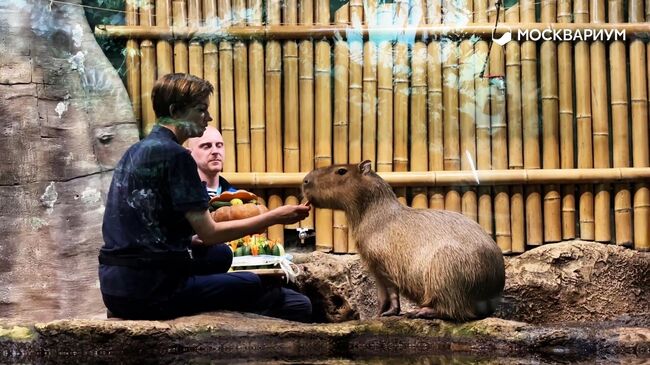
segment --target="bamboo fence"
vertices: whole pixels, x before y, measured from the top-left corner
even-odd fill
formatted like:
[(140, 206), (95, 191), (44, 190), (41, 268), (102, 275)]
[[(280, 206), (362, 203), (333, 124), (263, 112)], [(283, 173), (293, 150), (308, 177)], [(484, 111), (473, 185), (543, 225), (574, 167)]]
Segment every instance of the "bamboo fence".
[[(494, 0), (398, 0), (391, 2), (353, 0), (334, 10), (328, 0), (149, 0), (126, 3), (126, 26), (99, 26), (96, 33), (126, 38), (127, 88), (142, 135), (146, 135), (155, 122), (150, 94), (155, 79), (170, 72), (187, 72), (209, 80), (215, 87), (209, 109), (226, 142), (225, 175), (234, 185), (254, 190), (269, 207), (300, 203), (300, 181), (309, 170), (335, 163), (356, 163), (369, 158), (375, 168), (394, 188), (400, 202), (415, 207), (458, 211), (479, 223), (506, 254), (524, 252), (528, 247), (577, 238), (650, 250), (650, 158), (648, 134), (650, 74), (650, 5), (642, 0), (540, 0), (522, 0), (506, 9)], [(341, 253), (358, 251), (343, 213), (318, 208), (310, 217), (296, 225), (269, 227), (269, 237), (283, 241), (285, 229), (316, 229), (316, 249)], [(489, 38), (510, 31), (548, 29), (566, 29), (573, 32), (625, 30), (627, 39), (573, 41), (514, 39), (502, 47)]]

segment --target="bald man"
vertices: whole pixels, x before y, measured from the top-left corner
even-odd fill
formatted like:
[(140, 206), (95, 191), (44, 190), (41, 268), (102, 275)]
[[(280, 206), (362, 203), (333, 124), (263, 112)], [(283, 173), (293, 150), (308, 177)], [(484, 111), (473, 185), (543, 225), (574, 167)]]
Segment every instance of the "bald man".
[[(220, 131), (209, 125), (202, 136), (188, 140), (188, 147), (197, 165), (199, 177), (206, 187), (210, 198), (217, 196), (226, 191), (237, 191), (225, 178), (219, 176), (223, 169), (223, 164), (225, 157), (224, 141)], [(310, 299), (302, 294), (290, 289), (273, 285), (265, 285), (265, 294), (259, 299), (259, 303), (266, 303), (266, 308), (258, 312), (259, 314), (296, 321), (305, 322), (311, 322), (312, 306)], [(217, 270), (225, 271), (229, 269), (232, 253), (228, 245), (219, 245), (212, 247), (204, 247), (198, 245), (193, 248), (193, 253), (197, 259), (196, 268), (202, 272), (207, 273)]]
[(209, 125), (201, 137), (188, 139), (188, 147), (197, 165), (199, 177), (205, 184), (210, 198), (217, 196), (226, 191), (235, 191), (236, 189), (224, 178), (219, 175), (223, 170), (223, 163), (225, 159), (225, 150), (223, 137), (217, 129)]

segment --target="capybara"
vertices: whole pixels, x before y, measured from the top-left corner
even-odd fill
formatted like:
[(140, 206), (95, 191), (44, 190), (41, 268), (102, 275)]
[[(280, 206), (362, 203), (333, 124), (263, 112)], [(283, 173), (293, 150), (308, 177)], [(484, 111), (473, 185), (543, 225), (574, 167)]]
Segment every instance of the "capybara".
[(314, 207), (344, 210), (360, 256), (376, 280), (379, 297), (379, 314), (383, 316), (400, 315), (399, 295), (402, 294), (421, 308), (407, 315), (421, 318), (436, 318), (463, 321), (489, 316), (500, 301), (505, 282), (504, 261), (500, 250), (492, 238), (474, 221), (458, 213), (444, 210), (416, 209), (402, 205), (397, 199), (391, 187), (371, 169), (371, 161), (364, 161), (357, 165), (334, 165), (313, 170), (304, 179), (302, 187), (303, 194)]

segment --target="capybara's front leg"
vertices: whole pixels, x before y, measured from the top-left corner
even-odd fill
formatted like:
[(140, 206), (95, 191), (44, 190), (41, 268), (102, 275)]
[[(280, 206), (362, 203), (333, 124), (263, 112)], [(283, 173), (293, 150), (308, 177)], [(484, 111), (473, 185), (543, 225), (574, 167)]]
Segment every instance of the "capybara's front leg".
[(386, 286), (380, 281), (382, 280), (376, 280), (378, 299), (378, 315), (380, 316), (389, 309), (390, 305), (389, 295), (388, 294)]
[(399, 315), (401, 310), (400, 306), (399, 293), (396, 286), (386, 286), (390, 307), (379, 315), (383, 316), (395, 316)]

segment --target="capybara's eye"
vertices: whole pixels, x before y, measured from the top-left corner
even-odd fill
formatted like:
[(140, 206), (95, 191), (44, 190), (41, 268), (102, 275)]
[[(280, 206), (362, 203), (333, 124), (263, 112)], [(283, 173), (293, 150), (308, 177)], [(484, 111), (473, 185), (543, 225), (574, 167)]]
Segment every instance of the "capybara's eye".
[(343, 168), (340, 168), (335, 172), (339, 175), (343, 175), (347, 173), (347, 169)]

